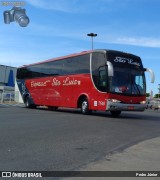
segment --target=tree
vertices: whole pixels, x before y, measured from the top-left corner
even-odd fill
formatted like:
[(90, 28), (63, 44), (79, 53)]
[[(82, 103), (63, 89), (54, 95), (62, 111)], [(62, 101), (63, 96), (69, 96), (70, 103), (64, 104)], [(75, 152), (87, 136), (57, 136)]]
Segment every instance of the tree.
[(150, 93), (146, 93), (146, 97), (150, 97)]
[(155, 98), (159, 98), (160, 95), (159, 94), (155, 94), (154, 97)]

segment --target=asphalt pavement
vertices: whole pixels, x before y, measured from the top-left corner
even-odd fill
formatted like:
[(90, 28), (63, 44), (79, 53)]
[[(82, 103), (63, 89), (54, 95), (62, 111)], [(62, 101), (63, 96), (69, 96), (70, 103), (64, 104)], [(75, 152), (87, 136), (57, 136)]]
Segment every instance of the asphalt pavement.
[[(131, 171), (158, 171), (160, 166), (160, 111), (147, 110), (146, 112), (125, 112), (118, 118), (112, 118), (109, 113), (96, 112), (91, 115), (86, 116), (81, 114), (79, 110), (61, 109), (55, 112), (44, 109), (27, 109), (22, 106), (5, 106), (1, 105), (0, 108), (0, 169), (4, 171), (70, 171)], [(106, 178), (103, 179), (118, 179), (116, 178)], [(98, 180), (103, 178), (94, 178)], [(84, 177), (83, 179), (90, 179)]]
[[(123, 171), (125, 176), (125, 172), (129, 173), (129, 172), (133, 173), (134, 172), (135, 177), (86, 177), (67, 178), (62, 178), (67, 180), (72, 179), (81, 180), (99, 179), (101, 180), (105, 179), (110, 180), (129, 180), (142, 179), (156, 180), (160, 179), (160, 137), (152, 139), (136, 144), (126, 149), (121, 152), (116, 152), (109, 154), (107, 154), (104, 158), (99, 161), (93, 162), (82, 168), (78, 170), (81, 171), (86, 171), (95, 173), (95, 176), (97, 173), (95, 172), (97, 172), (103, 176), (104, 172), (121, 171)], [(112, 175), (117, 175), (116, 172), (113, 172)]]

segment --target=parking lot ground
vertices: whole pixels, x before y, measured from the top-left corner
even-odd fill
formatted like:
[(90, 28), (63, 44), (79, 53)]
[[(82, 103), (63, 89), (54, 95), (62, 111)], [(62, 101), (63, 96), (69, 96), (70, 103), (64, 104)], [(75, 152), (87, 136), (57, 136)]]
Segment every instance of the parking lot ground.
[[(90, 174), (93, 176), (99, 175), (102, 177), (89, 177), (63, 178), (63, 180), (75, 179), (78, 180), (98, 179), (103, 180), (134, 180), (138, 178), (139, 180), (139, 178), (143, 180), (147, 178), (151, 180), (158, 180), (160, 177), (160, 168), (159, 170), (160, 164), (160, 137), (159, 137), (157, 138), (156, 138), (144, 141), (130, 147), (121, 152), (115, 152), (107, 155), (102, 159), (98, 161), (94, 162), (93, 162), (82, 168), (78, 171), (82, 171), (82, 173), (88, 171), (88, 174)], [(112, 176), (116, 176), (122, 172), (123, 175), (124, 173), (124, 177), (104, 177), (108, 172), (108, 174), (112, 171)], [(136, 176), (134, 177), (125, 177), (126, 174), (133, 174)]]
[[(135, 157), (135, 163), (140, 165), (143, 161), (147, 166), (147, 161), (151, 160), (144, 159), (146, 155), (142, 156), (142, 150), (147, 154), (149, 151), (153, 154), (152, 157), (158, 161), (159, 156), (157, 157), (156, 151), (160, 152), (158, 148), (158, 145), (155, 140), (155, 145), (151, 146), (146, 144), (145, 149), (138, 146), (147, 140), (154, 140), (153, 138), (160, 137), (160, 115), (159, 111), (131, 112), (125, 112), (118, 118), (111, 117), (109, 113), (97, 112), (86, 116), (81, 114), (79, 110), (63, 109), (56, 111), (49, 111), (43, 108), (37, 109), (28, 109), (18, 106), (0, 106), (0, 146), (1, 144), (0, 153), (0, 169), (5, 171), (9, 170), (36, 171), (36, 170), (43, 171), (54, 171), (59, 170), (65, 171), (85, 169), (89, 168), (90, 169), (100, 167), (99, 163), (103, 165), (104, 161), (106, 164), (113, 163), (106, 167), (116, 171), (116, 163), (121, 164), (120, 168), (127, 166), (128, 168), (134, 167), (130, 164), (134, 161), (133, 157)], [(133, 146), (136, 151), (130, 153), (130, 162), (120, 157), (126, 153), (127, 153), (129, 148)], [(141, 155), (141, 163), (138, 159)], [(138, 165), (134, 168), (137, 170)], [(153, 170), (156, 170), (153, 165)], [(136, 152), (141, 154), (135, 154)]]

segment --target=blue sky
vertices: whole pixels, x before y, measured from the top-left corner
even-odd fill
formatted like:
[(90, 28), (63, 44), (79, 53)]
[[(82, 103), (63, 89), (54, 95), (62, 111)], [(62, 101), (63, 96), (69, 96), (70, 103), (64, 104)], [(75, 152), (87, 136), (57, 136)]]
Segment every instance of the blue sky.
[(30, 19), (30, 24), (24, 28), (20, 27), (17, 23), (5, 24), (3, 20), (3, 11), (10, 10), (13, 6), (2, 6), (2, 0), (0, 6), (0, 64), (15, 66), (19, 66), (69, 54), (91, 49), (91, 40), (86, 34), (92, 32), (99, 34), (94, 39), (94, 49), (113, 49), (132, 53), (141, 57), (143, 61), (144, 67), (153, 69), (155, 73), (156, 79), (154, 84), (150, 84), (150, 76), (146, 72), (147, 86), (147, 92), (153, 90), (154, 94), (158, 92), (158, 84), (160, 84), (160, 13), (159, 9), (160, 5), (160, 0), (26, 0), (24, 7)]

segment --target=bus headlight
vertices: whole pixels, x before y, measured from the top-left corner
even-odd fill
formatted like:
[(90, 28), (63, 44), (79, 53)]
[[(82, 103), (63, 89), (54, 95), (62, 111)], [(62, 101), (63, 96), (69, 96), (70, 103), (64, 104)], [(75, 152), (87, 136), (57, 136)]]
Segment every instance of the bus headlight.
[(108, 101), (110, 101), (114, 103), (119, 103), (122, 102), (116, 99), (108, 99)]
[(140, 104), (146, 104), (146, 101), (141, 101)]

